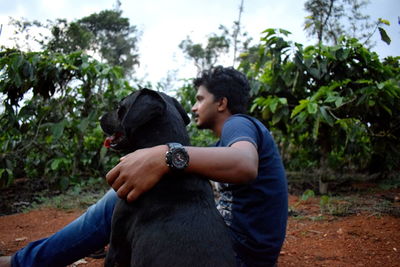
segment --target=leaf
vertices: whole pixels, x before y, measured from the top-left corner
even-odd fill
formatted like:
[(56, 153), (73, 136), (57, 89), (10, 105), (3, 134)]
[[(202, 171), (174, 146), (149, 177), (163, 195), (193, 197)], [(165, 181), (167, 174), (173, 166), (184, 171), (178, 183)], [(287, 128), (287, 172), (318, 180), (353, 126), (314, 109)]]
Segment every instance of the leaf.
[(313, 59), (309, 57), (304, 59), (304, 65), (307, 67), (305, 68), (310, 68), (313, 63)]
[(78, 130), (83, 133), (85, 133), (89, 123), (89, 117), (86, 117), (85, 119), (84, 117), (78, 125)]
[(369, 101), (368, 99), (368, 104), (370, 107), (375, 105), (375, 101), (371, 99)]
[(279, 98), (279, 102), (283, 105), (287, 105), (287, 99), (285, 98)]
[(26, 61), (22, 68), (22, 73), (24, 77), (24, 78), (28, 78), (30, 79), (33, 75), (33, 70), (31, 64), (27, 61)]
[(256, 103), (255, 102), (254, 104), (255, 100), (252, 105), (250, 109), (250, 113), (253, 113), (255, 109), (259, 107), (260, 106)]
[(302, 194), (301, 199), (302, 201), (306, 201), (311, 197), (315, 197), (315, 194), (313, 190), (309, 189), (308, 189)]
[(52, 162), (50, 167), (52, 171), (58, 170), (59, 167), (62, 162), (62, 159), (58, 158), (59, 159), (54, 159)]
[(315, 79), (319, 80), (321, 78), (321, 74), (320, 69), (315, 68), (311, 68), (310, 67), (309, 72)]
[(308, 103), (307, 108), (308, 113), (310, 114), (314, 114), (316, 113), (318, 108), (318, 104), (314, 103)]
[(100, 163), (101, 161), (104, 165), (104, 160), (107, 152), (107, 148), (103, 146), (101, 146), (100, 153)]
[(272, 100), (270, 106), (270, 108), (273, 114), (275, 112), (278, 104), (278, 98), (277, 100), (276, 98)]
[(304, 29), (307, 29), (313, 25), (313, 23), (305, 23)]
[(284, 113), (280, 112), (275, 114), (274, 115), (272, 119), (272, 125), (276, 125), (282, 118), (283, 114)]
[(307, 117), (307, 113), (305, 112), (301, 112), (297, 117), (298, 122), (300, 125), (304, 123), (306, 121)]
[(292, 119), (295, 116), (304, 109), (308, 105), (309, 101), (308, 99), (303, 99), (305, 100), (300, 100), (300, 104), (295, 107), (292, 112), (291, 117)]
[(376, 84), (378, 89), (381, 90), (385, 87), (385, 83), (383, 82), (379, 83)]
[(283, 29), (279, 29), (279, 32), (286, 36), (290, 35), (292, 33), (290, 31)]
[(328, 205), (330, 201), (330, 197), (326, 195), (322, 195), (324, 196), (321, 196), (320, 201), (320, 206), (324, 207), (324, 206)]
[(389, 21), (385, 19), (380, 18), (378, 19), (379, 23), (382, 23), (386, 25), (390, 26), (390, 22)]
[(320, 106), (320, 111), (323, 118), (331, 127), (334, 125), (333, 117), (332, 119), (331, 114), (330, 116), (323, 105), (321, 108)]
[(16, 55), (13, 59), (12, 57), (10, 64), (11, 62), (11, 67), (15, 73), (16, 72), (17, 72), (21, 66), (24, 61), (24, 57), (21, 55)]
[(63, 120), (58, 123), (54, 124), (52, 127), (52, 133), (54, 140), (55, 141), (59, 139), (63, 134), (63, 133), (65, 126), (66, 121), (64, 120)]
[(384, 29), (380, 27), (378, 27), (381, 37), (381, 40), (388, 44), (389, 46), (391, 42), (391, 40), (390, 38)]
[(345, 49), (341, 48), (336, 51), (335, 55), (338, 60), (342, 61), (346, 60), (349, 55), (349, 49)]
[(343, 98), (341, 97), (337, 97), (336, 102), (335, 100), (335, 105), (336, 107), (340, 107), (341, 106), (343, 102)]
[(335, 95), (336, 94), (331, 92), (327, 94), (327, 98), (325, 100), (326, 103), (331, 103), (336, 101), (338, 97), (339, 96)]
[(313, 139), (316, 140), (317, 140), (319, 131), (320, 120), (320, 116), (317, 116), (317, 118), (314, 124), (313, 131)]

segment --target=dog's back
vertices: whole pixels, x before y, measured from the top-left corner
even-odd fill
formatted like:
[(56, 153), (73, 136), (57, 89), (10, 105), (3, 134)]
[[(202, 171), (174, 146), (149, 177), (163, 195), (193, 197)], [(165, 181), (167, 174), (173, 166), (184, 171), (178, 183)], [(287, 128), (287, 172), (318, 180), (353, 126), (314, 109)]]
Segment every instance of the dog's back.
[[(142, 195), (135, 201), (129, 204), (123, 200), (119, 200), (116, 205), (113, 216), (110, 247), (104, 266), (187, 266), (191, 267), (218, 266), (235, 266), (235, 256), (229, 231), (222, 218), (215, 206), (213, 192), (208, 180), (197, 175), (175, 172), (167, 175), (152, 189)], [(188, 146), (188, 138), (185, 128), (185, 122), (187, 116), (176, 100), (159, 93), (145, 91), (135, 96), (133, 101), (129, 99), (121, 104), (132, 107), (141, 104), (142, 108), (136, 108), (133, 117), (140, 117), (142, 128), (135, 124), (135, 118), (130, 118), (129, 123), (135, 130), (125, 130), (128, 139), (134, 140), (134, 144), (127, 140), (125, 144), (130, 150), (162, 144), (169, 142), (178, 142)], [(155, 110), (159, 109), (160, 99), (166, 103), (165, 107), (160, 110), (160, 116), (152, 114), (152, 118), (143, 123), (143, 116), (147, 116)], [(140, 94), (144, 94), (139, 102)], [(139, 112), (143, 107), (144, 111)]]
[(216, 209), (209, 183), (201, 178), (193, 176), (182, 175), (163, 177), (163, 181), (152, 190), (146, 193), (131, 205), (122, 200), (117, 203), (113, 219), (111, 242), (106, 266), (127, 266), (235, 266), (229, 233), (222, 218)]

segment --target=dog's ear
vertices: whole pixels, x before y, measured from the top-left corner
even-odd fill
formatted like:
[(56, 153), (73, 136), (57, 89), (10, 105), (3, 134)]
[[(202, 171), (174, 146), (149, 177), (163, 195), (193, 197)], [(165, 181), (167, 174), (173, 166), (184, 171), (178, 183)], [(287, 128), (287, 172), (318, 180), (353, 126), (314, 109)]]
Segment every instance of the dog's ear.
[(141, 126), (155, 118), (161, 116), (165, 113), (166, 104), (163, 98), (155, 91), (147, 89), (141, 89), (135, 93), (127, 108), (125, 115), (122, 119), (121, 123), (123, 127), (127, 132), (126, 135), (131, 133)]
[(187, 125), (190, 123), (190, 119), (186, 112), (180, 103), (174, 98), (172, 98), (173, 103), (176, 108), (180, 114), (186, 126)]

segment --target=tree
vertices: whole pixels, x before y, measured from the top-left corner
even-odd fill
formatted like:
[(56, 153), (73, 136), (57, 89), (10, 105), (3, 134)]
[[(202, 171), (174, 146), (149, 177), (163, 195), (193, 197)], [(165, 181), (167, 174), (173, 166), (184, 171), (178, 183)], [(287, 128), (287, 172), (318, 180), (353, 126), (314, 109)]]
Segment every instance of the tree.
[(221, 56), (229, 51), (230, 41), (227, 37), (226, 29), (221, 25), (219, 29), (223, 32), (219, 35), (214, 33), (208, 36), (207, 43), (204, 47), (201, 43), (195, 43), (188, 37), (180, 43), (179, 48), (183, 51), (187, 58), (193, 60), (198, 72), (213, 67)]
[[(124, 18), (117, 5), (116, 10), (105, 10), (69, 23), (66, 19), (58, 19), (44, 23), (37, 21), (31, 22), (25, 19), (17, 20), (11, 18), (10, 24), (16, 28), (13, 38), (15, 43), (14, 47), (18, 49), (30, 51), (30, 42), (34, 42), (40, 45), (42, 49), (60, 53), (68, 54), (77, 51), (83, 51), (96, 57), (100, 57), (102, 61), (114, 66), (122, 66), (125, 75), (132, 73), (134, 69), (139, 63), (138, 47), (137, 45), (140, 35), (135, 26), (131, 26), (128, 18)], [(35, 27), (35, 32), (39, 32), (39, 35), (31, 35), (31, 30)]]
[(386, 23), (381, 19), (372, 24), (369, 15), (365, 15), (360, 11), (369, 4), (369, 0), (309, 0), (305, 2), (305, 10), (310, 14), (306, 18), (304, 28), (310, 37), (316, 37), (318, 42), (326, 41), (329, 44), (338, 44), (339, 38), (343, 35), (359, 39), (364, 45), (371, 46), (370, 37), (379, 26), (382, 40), (388, 43), (388, 37), (381, 25)]
[(258, 93), (252, 105), (251, 112), (262, 119), (273, 131), (281, 147), (288, 168), (292, 170), (301, 169), (322, 170), (321, 177), (331, 179), (329, 171), (340, 173), (348, 172), (378, 173), (383, 176), (393, 171), (400, 171), (400, 166), (398, 160), (400, 148), (400, 85), (400, 57), (390, 57), (381, 62), (377, 54), (368, 50), (355, 39), (342, 37), (337, 45), (327, 46), (320, 44), (304, 48), (299, 44), (293, 44), (283, 38), (290, 33), (283, 30), (267, 29), (262, 40), (258, 61), (250, 65), (247, 72)]
[(48, 42), (44, 47), (55, 52), (68, 53), (79, 50), (92, 51), (97, 54), (109, 64), (113, 66), (121, 66), (126, 74), (133, 70), (134, 66), (139, 64), (139, 56), (137, 53), (137, 44), (139, 35), (135, 26), (130, 26), (129, 19), (121, 17), (123, 11), (113, 10), (104, 10), (99, 13), (95, 13), (87, 17), (85, 17), (74, 22), (68, 23), (64, 20), (58, 20), (51, 27), (52, 36)]
[(189, 37), (180, 43), (179, 48), (181, 49), (188, 59), (193, 60), (198, 72), (211, 68), (217, 64), (222, 64), (222, 60), (226, 60), (226, 56), (231, 52), (231, 60), (233, 67), (239, 59), (238, 53), (246, 52), (249, 48), (249, 45), (252, 39), (248, 37), (248, 33), (242, 31), (241, 18), (243, 11), (243, 0), (240, 1), (238, 20), (233, 22), (232, 30), (230, 30), (222, 24), (219, 27), (220, 34), (213, 33), (208, 36), (206, 44), (194, 43)]

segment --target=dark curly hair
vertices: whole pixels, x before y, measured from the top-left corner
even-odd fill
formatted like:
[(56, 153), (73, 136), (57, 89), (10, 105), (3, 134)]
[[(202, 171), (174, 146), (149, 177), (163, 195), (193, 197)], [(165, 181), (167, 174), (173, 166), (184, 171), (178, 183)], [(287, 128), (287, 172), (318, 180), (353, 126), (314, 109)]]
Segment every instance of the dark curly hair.
[(195, 80), (194, 78), (193, 84), (196, 89), (201, 85), (205, 86), (210, 93), (213, 94), (215, 101), (217, 101), (224, 97), (226, 97), (228, 101), (228, 107), (229, 111), (233, 114), (242, 113), (246, 113), (247, 109), (247, 105), (249, 100), (250, 86), (246, 76), (242, 73), (236, 70), (232, 67), (227, 67), (217, 66), (217, 67), (201, 72), (199, 76)]

